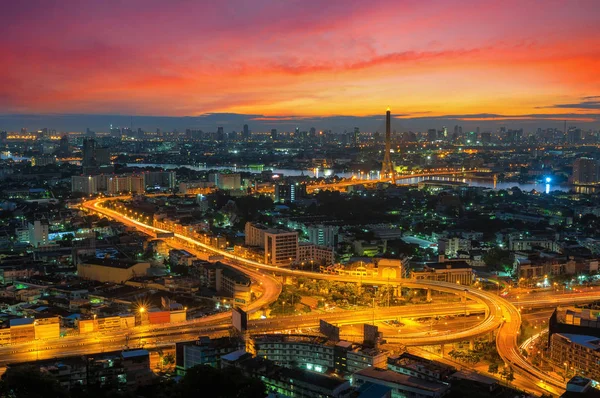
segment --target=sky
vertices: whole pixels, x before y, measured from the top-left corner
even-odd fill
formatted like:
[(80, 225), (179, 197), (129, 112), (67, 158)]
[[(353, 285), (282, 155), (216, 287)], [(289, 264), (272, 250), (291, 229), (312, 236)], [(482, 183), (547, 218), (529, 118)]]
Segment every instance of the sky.
[(600, 8), (596, 0), (455, 1), (451, 0), (275, 0), (197, 1), (131, 0), (75, 1), (32, 0), (0, 2), (0, 128), (41, 127), (38, 123), (61, 129), (107, 129), (108, 123), (119, 124), (133, 116), (141, 128), (215, 128), (214, 121), (239, 130), (243, 121), (258, 129), (320, 123), (316, 128), (380, 129), (381, 114), (390, 106), (398, 129), (415, 129), (457, 124), (493, 127), (497, 125), (560, 126), (567, 119), (569, 124), (599, 128), (600, 112)]

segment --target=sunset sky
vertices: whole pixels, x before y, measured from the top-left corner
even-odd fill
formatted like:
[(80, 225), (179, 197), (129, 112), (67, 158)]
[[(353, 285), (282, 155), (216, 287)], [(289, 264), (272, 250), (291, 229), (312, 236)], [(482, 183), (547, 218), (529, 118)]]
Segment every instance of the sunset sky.
[(500, 119), (543, 120), (571, 120), (585, 125), (600, 119), (600, 6), (597, 0), (445, 1), (262, 0), (220, 1), (67, 1), (3, 1), (0, 6), (0, 115), (83, 114), (154, 116), (199, 116), (216, 113), (243, 114), (260, 124), (274, 119), (380, 115), (389, 104), (397, 118), (440, 118), (483, 122)]

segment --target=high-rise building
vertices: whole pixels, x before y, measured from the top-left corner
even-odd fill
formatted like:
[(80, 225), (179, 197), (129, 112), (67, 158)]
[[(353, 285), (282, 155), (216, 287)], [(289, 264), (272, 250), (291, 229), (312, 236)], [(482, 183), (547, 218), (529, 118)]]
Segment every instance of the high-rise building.
[(283, 183), (275, 185), (275, 202), (283, 203), (284, 202), (295, 202), (299, 198), (306, 196), (306, 185), (302, 183), (299, 183)]
[(107, 194), (116, 194), (125, 192), (128, 193), (141, 193), (145, 192), (144, 181), (144, 176), (134, 176), (132, 175), (126, 176), (112, 176), (107, 179)]
[(331, 247), (335, 247), (338, 241), (338, 233), (339, 229), (337, 226), (325, 225), (311, 225), (306, 228), (308, 235), (309, 242), (310, 242), (316, 245)]
[(600, 166), (598, 161), (594, 159), (590, 158), (583, 157), (575, 160), (573, 166), (572, 180), (574, 184), (595, 184), (600, 182), (600, 172), (599, 168)]
[(298, 232), (291, 232), (275, 230), (270, 230), (264, 233), (265, 238), (264, 249), (264, 259), (265, 263), (277, 266), (283, 265), (287, 265), (298, 260)]
[(32, 246), (36, 247), (40, 247), (47, 246), (50, 242), (48, 237), (49, 229), (49, 223), (45, 220), (36, 220), (32, 223), (28, 223), (29, 235), (29, 242)]
[(159, 187), (171, 189), (174, 189), (176, 185), (176, 171), (148, 171), (141, 174), (144, 178), (144, 185), (147, 187)]
[(438, 134), (437, 129), (428, 129), (427, 135), (427, 139), (428, 141), (433, 142), (438, 140)]
[(74, 192), (82, 193), (86, 195), (90, 195), (94, 194), (98, 192), (98, 188), (97, 184), (98, 176), (90, 176), (83, 175), (79, 176), (71, 176), (71, 191)]
[(63, 135), (60, 140), (59, 149), (60, 154), (63, 155), (68, 155), (69, 153), (69, 140), (67, 135)]
[(216, 140), (219, 141), (223, 141), (225, 140), (225, 136), (224, 129), (223, 127), (218, 127), (216, 136)]
[(270, 229), (263, 225), (247, 222), (245, 226), (245, 244), (248, 246), (253, 246), (261, 248), (264, 252), (264, 263), (278, 266), (281, 265), (288, 265), (292, 262), (297, 261), (298, 257), (298, 232), (275, 229)]
[(111, 163), (111, 161), (110, 148), (106, 147), (96, 147), (95, 150), (94, 154), (95, 164), (96, 166), (107, 165)]
[(209, 181), (214, 183), (219, 189), (228, 190), (237, 190), (241, 189), (241, 175), (238, 173), (211, 173), (209, 176)]
[(250, 138), (250, 132), (248, 124), (244, 124), (243, 127), (243, 137), (241, 137), (245, 140), (249, 140)]
[(278, 139), (278, 133), (277, 129), (271, 129), (270, 136), (271, 139), (275, 141), (276, 140)]
[(355, 127), (353, 132), (352, 139), (352, 146), (354, 147), (358, 147), (359, 145), (359, 141), (360, 129), (357, 127)]
[(84, 167), (91, 167), (95, 166), (95, 153), (96, 145), (95, 140), (90, 138), (83, 139), (83, 156), (82, 163)]
[(394, 170), (390, 155), (391, 151), (391, 113), (389, 107), (386, 113), (386, 126), (385, 147), (384, 158), (382, 164), (380, 179), (385, 180), (390, 180), (390, 178), (392, 182), (395, 182)]

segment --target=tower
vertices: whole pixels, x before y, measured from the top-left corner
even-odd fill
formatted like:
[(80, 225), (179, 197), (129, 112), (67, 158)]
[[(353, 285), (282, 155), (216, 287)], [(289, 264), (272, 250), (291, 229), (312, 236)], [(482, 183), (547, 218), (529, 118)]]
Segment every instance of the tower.
[(395, 179), (393, 167), (390, 156), (391, 148), (391, 116), (389, 106), (386, 113), (386, 126), (385, 147), (384, 158), (382, 164), (382, 168), (380, 176), (380, 180), (390, 180), (395, 183)]

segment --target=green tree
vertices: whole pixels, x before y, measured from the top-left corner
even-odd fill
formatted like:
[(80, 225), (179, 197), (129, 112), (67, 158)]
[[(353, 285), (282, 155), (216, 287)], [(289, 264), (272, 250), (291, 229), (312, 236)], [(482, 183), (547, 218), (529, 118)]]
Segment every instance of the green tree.
[(13, 398), (19, 398), (23, 397), (32, 398), (40, 398), (51, 397), (55, 398), (68, 397), (68, 393), (62, 389), (58, 382), (49, 375), (41, 373), (38, 367), (32, 366), (19, 366), (15, 367), (9, 367), (2, 377), (0, 383), (0, 397)]
[(261, 380), (247, 377), (241, 373), (239, 369), (229, 367), (221, 370), (205, 365), (199, 365), (191, 368), (187, 370), (178, 387), (178, 392), (177, 396), (184, 397), (203, 396), (207, 391), (211, 391), (210, 397), (214, 398), (264, 398), (266, 395), (266, 388), (264, 384)]
[(488, 372), (492, 374), (494, 374), (498, 373), (499, 369), (498, 363), (494, 362), (492, 363), (490, 363), (488, 367)]

